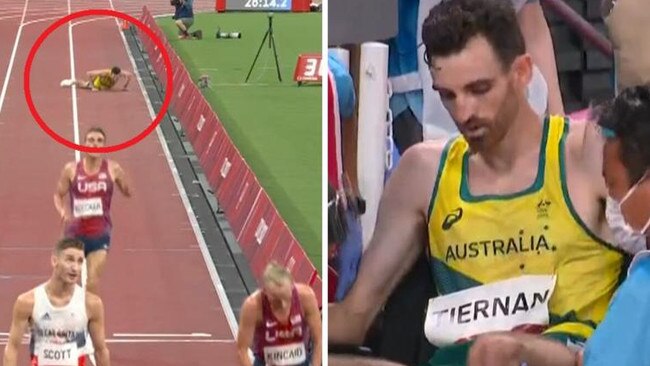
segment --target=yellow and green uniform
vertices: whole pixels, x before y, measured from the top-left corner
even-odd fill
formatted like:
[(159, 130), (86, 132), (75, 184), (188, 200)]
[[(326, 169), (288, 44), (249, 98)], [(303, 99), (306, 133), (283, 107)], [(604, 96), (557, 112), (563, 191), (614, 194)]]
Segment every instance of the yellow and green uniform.
[(102, 74), (97, 76), (92, 80), (93, 86), (94, 88), (98, 90), (104, 90), (112, 88), (115, 83), (115, 81), (112, 75), (110, 74)]
[[(581, 342), (587, 339), (602, 320), (615, 290), (620, 282), (625, 258), (621, 252), (595, 236), (578, 216), (569, 198), (566, 175), (565, 144), (569, 129), (569, 122), (559, 115), (545, 119), (536, 179), (530, 187), (520, 192), (506, 195), (473, 196), (468, 187), (468, 145), (462, 135), (449, 141), (443, 152), (428, 211), (428, 227), (430, 263), (439, 298), (462, 291), (473, 293), (482, 286), (529, 275), (545, 275), (553, 278), (554, 286), (547, 302), (548, 321), (543, 334), (566, 341)], [(439, 347), (429, 365), (464, 365), (469, 342), (456, 343), (450, 342)], [(453, 310), (451, 319), (463, 319), (459, 314), (463, 311), (464, 320), (456, 323), (476, 321), (482, 315), (493, 316), (501, 311), (507, 312), (504, 299), (502, 310), (486, 296), (479, 310), (476, 304)], [(530, 307), (544, 297), (540, 295), (533, 301), (523, 301), (520, 306)], [(520, 286), (526, 290), (527, 278)], [(519, 299), (512, 297), (510, 307)]]

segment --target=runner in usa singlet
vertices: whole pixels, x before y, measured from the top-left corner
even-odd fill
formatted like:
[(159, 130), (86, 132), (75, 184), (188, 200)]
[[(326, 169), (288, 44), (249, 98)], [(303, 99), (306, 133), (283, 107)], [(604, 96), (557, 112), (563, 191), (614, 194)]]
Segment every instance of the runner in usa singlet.
[(110, 209), (114, 186), (108, 167), (108, 160), (102, 160), (99, 171), (95, 175), (90, 175), (85, 172), (82, 160), (77, 163), (75, 175), (71, 183), (69, 192), (71, 200), (71, 210), (73, 218), (66, 230), (66, 235), (77, 237), (81, 236), (88, 237), (98, 237), (110, 233), (112, 226), (110, 215)]
[[(257, 360), (264, 360), (265, 365), (289, 366), (308, 365), (310, 364), (308, 345), (308, 336), (309, 332), (304, 317), (304, 312), (295, 285), (292, 290), (292, 298), (288, 320), (284, 322), (279, 321), (274, 315), (269, 302), (266, 297), (262, 294), (262, 322), (258, 324), (255, 330), (253, 351)], [(255, 365), (259, 365), (256, 361)]]
[(82, 351), (86, 341), (86, 334), (88, 322), (84, 290), (76, 284), (74, 293), (68, 304), (62, 307), (54, 307), (51, 303), (45, 290), (45, 286), (41, 285), (34, 290), (34, 306), (31, 317), (31, 337), (30, 344), (31, 366), (85, 366), (85, 356)]

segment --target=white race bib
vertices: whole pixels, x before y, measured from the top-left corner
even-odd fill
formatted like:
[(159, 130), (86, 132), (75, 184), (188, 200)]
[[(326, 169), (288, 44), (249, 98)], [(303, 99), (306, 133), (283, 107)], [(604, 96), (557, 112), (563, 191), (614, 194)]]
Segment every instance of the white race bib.
[(44, 366), (77, 366), (79, 357), (78, 349), (76, 343), (68, 343), (64, 344), (44, 344), (37, 354), (38, 360), (38, 364)]
[(508, 331), (518, 326), (525, 325), (549, 325), (549, 312), (548, 305), (556, 283), (556, 276), (542, 275), (526, 275), (512, 279), (497, 282), (430, 299), (425, 322), (425, 334), (430, 343), (439, 347), (452, 344), (459, 340), (489, 332), (498, 331)]
[(75, 199), (73, 206), (73, 214), (75, 218), (80, 218), (96, 216), (103, 216), (103, 206), (101, 198), (90, 198), (88, 199)]
[(281, 346), (265, 347), (264, 349), (265, 365), (282, 366), (298, 365), (306, 362), (306, 351), (304, 343), (297, 343)]

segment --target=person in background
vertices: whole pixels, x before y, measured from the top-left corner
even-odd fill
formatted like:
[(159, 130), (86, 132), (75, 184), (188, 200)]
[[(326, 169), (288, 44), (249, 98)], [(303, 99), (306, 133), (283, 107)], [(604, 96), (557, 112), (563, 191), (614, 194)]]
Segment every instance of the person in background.
[(650, 335), (650, 252), (647, 248), (648, 240), (650, 236), (650, 143), (650, 84), (623, 89), (614, 101), (597, 108), (598, 122), (606, 139), (603, 154), (603, 173), (608, 189), (608, 221), (610, 225), (626, 232), (625, 237), (639, 250), (630, 264), (627, 278), (620, 287), (611, 304), (604, 319), (585, 346), (583, 365), (589, 366), (631, 365), (640, 366), (650, 365), (650, 349), (646, 346)]
[(179, 30), (178, 35), (179, 39), (195, 39), (199, 40), (202, 39), (202, 31), (200, 30), (190, 33), (189, 30), (194, 23), (193, 2), (195, 0), (171, 0), (171, 5), (175, 7), (175, 12), (172, 18)]

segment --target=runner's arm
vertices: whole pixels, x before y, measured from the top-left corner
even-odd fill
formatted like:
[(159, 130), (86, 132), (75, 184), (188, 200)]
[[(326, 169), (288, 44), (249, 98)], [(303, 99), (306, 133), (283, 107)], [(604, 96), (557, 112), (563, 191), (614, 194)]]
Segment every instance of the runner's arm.
[(89, 318), (88, 321), (88, 330), (93, 343), (97, 365), (95, 366), (110, 366), (110, 357), (105, 338), (105, 327), (104, 306), (102, 301), (98, 296), (88, 292), (86, 292), (87, 305)]
[(133, 75), (131, 72), (125, 71), (120, 72), (123, 74), (125, 78), (125, 82), (123, 86), (123, 90), (127, 90), (127, 88), (130, 82), (133, 77)]
[(54, 205), (61, 218), (64, 219), (66, 216), (66, 207), (63, 201), (69, 190), (71, 181), (71, 177), (72, 163), (69, 163), (64, 166), (59, 178), (54, 196)]
[(355, 283), (341, 303), (329, 305), (329, 326), (328, 335), (330, 344), (361, 345), (370, 326), (381, 308), (398, 283), (411, 268), (426, 243), (426, 213), (437, 169), (441, 149), (436, 142), (427, 142), (410, 147), (402, 157), (398, 166), (387, 183), (380, 201), (376, 224), (372, 238), (362, 258)]
[(237, 345), (240, 365), (245, 366), (252, 366), (252, 363), (249, 357), (248, 350), (253, 342), (254, 332), (256, 321), (257, 307), (254, 298), (250, 297), (245, 300), (241, 308), (239, 327), (237, 337)]
[(316, 296), (312, 288), (305, 285), (302, 290), (303, 295), (301, 300), (305, 311), (306, 320), (308, 324), (313, 343), (312, 361), (311, 366), (320, 366), (322, 362), (322, 330), (321, 314), (318, 305)]
[(132, 197), (132, 191), (131, 186), (128, 182), (128, 179), (126, 174), (122, 167), (117, 163), (113, 161), (112, 173), (115, 183), (123, 195), (127, 197)]
[(524, 5), (518, 14), (518, 21), (520, 25), (527, 49), (531, 54), (533, 61), (539, 69), (546, 82), (548, 89), (548, 98), (547, 109), (550, 114), (564, 115), (564, 108), (560, 89), (553, 42), (548, 25), (546, 21), (542, 7), (539, 1), (534, 1)]
[(18, 354), (19, 350), (22, 346), (22, 338), (27, 328), (29, 319), (33, 305), (33, 302), (31, 302), (26, 299), (26, 295), (20, 295), (17, 299), (14, 305), (13, 312), (13, 317), (10, 330), (8, 342), (5, 348), (3, 362), (3, 366), (18, 366)]

